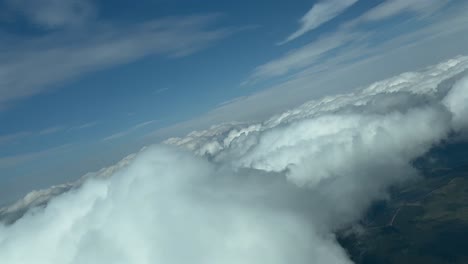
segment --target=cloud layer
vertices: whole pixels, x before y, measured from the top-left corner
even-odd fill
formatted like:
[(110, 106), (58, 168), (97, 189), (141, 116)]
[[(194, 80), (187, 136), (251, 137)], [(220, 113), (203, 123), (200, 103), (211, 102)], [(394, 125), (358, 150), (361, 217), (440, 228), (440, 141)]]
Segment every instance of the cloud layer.
[[(185, 137), (168, 139), (164, 145), (148, 147), (112, 167), (90, 175), (56, 192), (49, 191), (35, 192), (11, 207), (0, 210), (0, 218), (33, 207), (26, 214), (10, 225), (0, 225), (0, 259), (12, 264), (79, 263), (217, 263), (351, 263), (343, 249), (336, 242), (333, 232), (356, 222), (373, 200), (386, 198), (388, 187), (414, 179), (419, 174), (411, 165), (413, 160), (425, 154), (430, 148), (453, 135), (466, 134), (468, 97), (468, 57), (458, 57), (418, 72), (409, 72), (374, 84), (352, 93), (333, 96), (310, 102), (260, 123), (235, 123), (216, 126), (204, 131), (193, 132)], [(47, 207), (34, 207), (46, 203)]]

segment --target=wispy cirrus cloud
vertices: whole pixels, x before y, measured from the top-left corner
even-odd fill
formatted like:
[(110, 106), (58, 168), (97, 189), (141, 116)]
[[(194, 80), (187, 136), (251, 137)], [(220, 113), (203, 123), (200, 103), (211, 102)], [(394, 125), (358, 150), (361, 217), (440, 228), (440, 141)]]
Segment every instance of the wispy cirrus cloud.
[(63, 125), (59, 125), (47, 127), (36, 131), (17, 131), (19, 132), (0, 134), (0, 145), (9, 144), (17, 142), (21, 142), (21, 141), (30, 137), (41, 137), (48, 136), (54, 134), (60, 133), (75, 132), (82, 129), (87, 129), (96, 126), (99, 122), (90, 122), (79, 125), (71, 126)]
[(42, 28), (49, 29), (55, 29), (65, 27), (70, 27), (81, 26), (87, 23), (95, 17), (97, 12), (97, 7), (89, 0), (38, 0), (34, 1), (22, 0), (5, 0), (5, 7), (11, 11), (19, 13), (30, 22)]
[[(377, 49), (386, 45), (385, 41), (378, 38), (390, 38), (386, 35), (381, 35), (385, 30), (378, 30), (383, 25), (378, 25), (371, 29), (363, 27), (364, 24), (377, 24), (375, 22), (405, 13), (416, 14), (400, 21), (400, 23), (408, 23), (427, 18), (432, 14), (441, 9), (447, 4), (447, 1), (409, 1), (396, 0), (392, 1), (386, 1), (368, 10), (355, 18), (341, 24), (335, 32), (323, 34), (313, 41), (303, 46), (256, 67), (251, 74), (243, 84), (252, 84), (258, 81), (264, 80), (275, 77), (285, 76), (308, 67), (322, 63), (326, 59), (332, 57), (335, 61), (348, 56), (347, 60), (362, 59), (371, 52), (368, 51)], [(411, 31), (404, 30), (392, 38), (402, 38), (402, 36), (416, 32), (421, 29), (420, 26)], [(443, 23), (442, 19), (434, 23), (428, 20), (427, 27), (434, 27), (435, 25)], [(350, 58), (349, 54), (353, 54), (354, 58)]]
[[(217, 14), (166, 18), (128, 25), (117, 25), (107, 22), (96, 22), (78, 30), (52, 31), (40, 37), (24, 39), (22, 37), (4, 33), (0, 47), (0, 109), (4, 108), (16, 100), (35, 95), (58, 88), (61, 83), (88, 73), (131, 62), (149, 55), (157, 55), (175, 58), (189, 55), (200, 50), (233, 33), (239, 29), (215, 26), (221, 16)], [(27, 74), (27, 78), (23, 77)]]
[(357, 20), (364, 22), (377, 21), (389, 18), (393, 16), (405, 13), (424, 15), (430, 14), (448, 3), (450, 1), (444, 0), (414, 0), (410, 1), (402, 0), (390, 0), (382, 3), (373, 8), (368, 11)]
[(266, 63), (255, 68), (255, 69), (251, 76), (243, 84), (255, 83), (257, 81), (274, 77), (282, 76), (297, 70), (299, 70), (311, 65), (318, 63), (318, 60), (331, 51), (344, 45), (345, 44), (357, 39), (360, 34), (357, 33), (353, 34), (348, 34), (343, 32), (339, 32), (324, 36), (313, 42), (287, 53), (283, 56)]
[(70, 150), (74, 145), (69, 143), (61, 145), (55, 147), (47, 148), (42, 150), (30, 152), (7, 156), (0, 157), (0, 169), (9, 168), (17, 166), (25, 163), (34, 160), (50, 155), (54, 153), (62, 152)]
[(165, 87), (157, 89), (154, 91), (154, 94), (160, 94), (165, 92), (169, 90), (169, 88)]
[(39, 135), (48, 135), (57, 133), (66, 129), (66, 127), (62, 126), (55, 126), (47, 128), (46, 128), (40, 131), (39, 130)]
[(315, 4), (299, 21), (300, 25), (299, 29), (293, 33), (283, 41), (279, 43), (281, 45), (293, 40), (317, 28), (323, 24), (331, 20), (336, 17), (342, 13), (351, 6), (357, 2), (357, 0), (324, 0)]
[(123, 131), (118, 132), (109, 136), (104, 138), (103, 141), (109, 141), (124, 137), (138, 130), (155, 123), (159, 121), (157, 120), (152, 120), (144, 122), (143, 122), (133, 126)]
[(0, 135), (0, 145), (17, 141), (22, 139), (26, 137), (31, 135), (33, 133), (27, 132), (18, 132), (16, 133)]
[(75, 126), (71, 127), (68, 129), (69, 131), (85, 129), (93, 127), (97, 125), (99, 123), (96, 121), (92, 121), (94, 122), (90, 122)]

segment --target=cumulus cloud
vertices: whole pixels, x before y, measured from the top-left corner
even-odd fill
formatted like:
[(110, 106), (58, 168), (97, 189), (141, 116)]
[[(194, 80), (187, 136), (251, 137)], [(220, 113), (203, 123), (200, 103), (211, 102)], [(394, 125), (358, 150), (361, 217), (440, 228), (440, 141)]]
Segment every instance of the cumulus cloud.
[(300, 28), (279, 44), (283, 44), (293, 40), (315, 29), (339, 15), (352, 5), (358, 1), (356, 0), (330, 0), (326, 1), (321, 1), (313, 6), (300, 20)]
[[(145, 150), (125, 169), (118, 172), (106, 181), (89, 181), (79, 189), (62, 195), (50, 202), (45, 210), (34, 211), (17, 221), (14, 225), (0, 228), (0, 257), (8, 263), (185, 263), (283, 263), (288, 260), (298, 263), (308, 263), (312, 259), (319, 261), (333, 260), (337, 263), (347, 263), (343, 250), (333, 244), (333, 236), (320, 235), (306, 223), (306, 219), (288, 209), (289, 198), (284, 200), (284, 206), (275, 202), (287, 193), (296, 194), (291, 188), (297, 188), (281, 180), (280, 175), (264, 175), (251, 171), (241, 175), (236, 175), (191, 154), (167, 147), (158, 147)], [(295, 242), (294, 248), (287, 245)], [(26, 249), (29, 254), (20, 254)]]
[(12, 264), (44, 263), (209, 263), (351, 263), (346, 253), (336, 241), (334, 234), (337, 230), (355, 223), (373, 200), (388, 198), (387, 189), (415, 178), (418, 174), (411, 161), (423, 155), (434, 146), (454, 133), (466, 133), (466, 122), (467, 78), (460, 78), (468, 68), (468, 57), (458, 57), (418, 72), (406, 73), (374, 84), (349, 94), (336, 95), (313, 101), (259, 123), (238, 123), (219, 125), (203, 131), (193, 132), (185, 137), (168, 139), (163, 145), (149, 147), (128, 157), (115, 166), (86, 177), (57, 194), (50, 191), (36, 192), (1, 212), (13, 212), (33, 207), (23, 216), (8, 224), (0, 224), (0, 259)]

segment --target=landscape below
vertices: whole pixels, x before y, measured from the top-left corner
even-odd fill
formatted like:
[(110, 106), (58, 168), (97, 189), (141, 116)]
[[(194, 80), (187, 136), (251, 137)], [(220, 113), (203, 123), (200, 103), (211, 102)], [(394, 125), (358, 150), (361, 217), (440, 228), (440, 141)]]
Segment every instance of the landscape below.
[(391, 199), (375, 203), (361, 222), (358, 228), (342, 231), (339, 235), (340, 244), (346, 249), (355, 263), (360, 264), (425, 263), (423, 264), (468, 263), (468, 242), (466, 238), (468, 231), (468, 143), (457, 143), (435, 148), (423, 158), (414, 163), (425, 177), (413, 183), (393, 190)]

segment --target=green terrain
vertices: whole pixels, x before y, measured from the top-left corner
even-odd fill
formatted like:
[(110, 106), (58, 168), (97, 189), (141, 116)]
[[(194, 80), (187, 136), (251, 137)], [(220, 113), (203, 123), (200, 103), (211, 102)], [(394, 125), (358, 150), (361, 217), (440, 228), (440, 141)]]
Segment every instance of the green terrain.
[(369, 211), (366, 218), (360, 223), (363, 228), (360, 232), (343, 232), (339, 237), (340, 243), (344, 246), (355, 263), (369, 264), (412, 263), (468, 263), (468, 146), (464, 143), (433, 150), (426, 159), (415, 162), (422, 172), (424, 178), (403, 188), (392, 190), (392, 199), (376, 203)]

